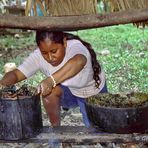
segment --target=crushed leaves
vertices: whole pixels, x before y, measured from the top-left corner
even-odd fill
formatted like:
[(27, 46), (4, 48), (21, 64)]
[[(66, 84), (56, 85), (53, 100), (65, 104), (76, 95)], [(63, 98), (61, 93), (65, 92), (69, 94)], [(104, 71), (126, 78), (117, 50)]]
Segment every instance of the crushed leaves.
[(139, 107), (145, 105), (147, 105), (148, 103), (148, 94), (144, 93), (136, 92), (133, 92), (129, 93), (119, 93), (115, 94), (107, 93), (101, 93), (99, 94), (88, 98), (87, 103), (93, 105), (108, 107), (115, 107), (119, 108), (132, 107)]

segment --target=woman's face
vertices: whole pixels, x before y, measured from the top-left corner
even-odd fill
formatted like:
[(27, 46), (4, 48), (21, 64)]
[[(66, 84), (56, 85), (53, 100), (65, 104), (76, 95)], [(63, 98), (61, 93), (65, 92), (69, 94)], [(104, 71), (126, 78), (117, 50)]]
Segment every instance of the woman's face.
[(63, 61), (65, 54), (66, 43), (66, 39), (64, 39), (64, 44), (56, 43), (52, 41), (48, 38), (47, 37), (44, 41), (40, 41), (40, 45), (39, 46), (41, 53), (45, 60), (53, 66), (57, 66)]

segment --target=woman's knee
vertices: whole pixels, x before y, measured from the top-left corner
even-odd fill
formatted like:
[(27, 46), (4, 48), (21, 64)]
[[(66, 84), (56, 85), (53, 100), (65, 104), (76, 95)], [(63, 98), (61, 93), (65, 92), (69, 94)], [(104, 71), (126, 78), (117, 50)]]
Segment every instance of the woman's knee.
[(62, 87), (61, 89), (60, 85), (59, 85), (54, 88), (53, 89), (50, 95), (49, 94), (50, 97), (55, 96), (59, 97), (60, 98), (62, 96), (63, 92)]
[(54, 88), (50, 95), (46, 96), (41, 99), (43, 99), (43, 103), (46, 107), (48, 104), (48, 107), (52, 107), (53, 109), (53, 106), (59, 105), (61, 96), (62, 96), (62, 91), (60, 87), (58, 86)]

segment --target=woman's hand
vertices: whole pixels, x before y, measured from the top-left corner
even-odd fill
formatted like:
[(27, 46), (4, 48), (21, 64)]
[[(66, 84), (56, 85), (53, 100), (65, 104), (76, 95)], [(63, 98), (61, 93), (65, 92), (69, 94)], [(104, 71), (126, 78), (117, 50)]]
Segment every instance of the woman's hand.
[(41, 82), (39, 86), (38, 87), (38, 93), (39, 93), (43, 96), (47, 96), (48, 95), (52, 92), (53, 86), (53, 82), (51, 78), (49, 78), (51, 77), (47, 78)]
[(17, 94), (15, 93), (13, 93), (9, 90), (13, 89), (8, 87), (9, 86), (4, 86), (1, 82), (0, 80), (0, 89), (1, 97), (4, 98), (8, 98), (12, 100), (16, 100), (17, 98)]

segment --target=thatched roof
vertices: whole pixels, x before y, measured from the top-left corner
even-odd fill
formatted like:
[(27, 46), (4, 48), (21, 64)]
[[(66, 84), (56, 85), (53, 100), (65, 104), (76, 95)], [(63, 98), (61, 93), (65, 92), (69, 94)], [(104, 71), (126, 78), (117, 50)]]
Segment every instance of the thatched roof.
[[(76, 15), (81, 15), (92, 14), (96, 14), (98, 10), (97, 7), (97, 5), (102, 4), (98, 2), (103, 2), (105, 7), (106, 4), (108, 8), (109, 7), (111, 8), (107, 10), (110, 10), (111, 12), (118, 11), (134, 9), (148, 8), (148, 0), (27, 0), (26, 11), (31, 11), (31, 9), (37, 9), (37, 5), (39, 6), (44, 15), (53, 16), (57, 16)], [(46, 10), (46, 14), (45, 12)], [(27, 13), (26, 15), (28, 15)]]
[(81, 15), (92, 14), (96, 14), (97, 12), (97, 0), (48, 0), (48, 4), (45, 6), (48, 6), (47, 9), (50, 15), (54, 16), (58, 16), (75, 15)]
[(39, 6), (41, 10), (44, 15), (53, 16), (60, 16), (75, 15), (79, 15), (96, 14), (97, 12), (97, 0), (48, 0), (40, 1), (42, 0), (37, 0), (31, 1), (33, 0), (27, 0), (26, 11), (26, 15), (29, 15), (29, 13), (33, 7), (34, 13), (35, 16), (37, 13), (37, 5)]
[[(105, 2), (103, 3), (108, 3), (109, 6), (110, 4), (111, 10), (110, 8), (111, 12), (117, 11), (121, 11), (130, 10), (137, 9), (148, 8), (148, 0), (102, 0)], [(148, 21), (146, 22), (140, 23), (136, 23), (137, 26), (142, 25), (144, 27), (146, 25), (148, 25)]]
[(104, 0), (105, 2), (110, 3), (111, 7), (111, 10), (114, 11), (119, 11), (124, 10), (135, 9), (148, 8), (148, 0)]

